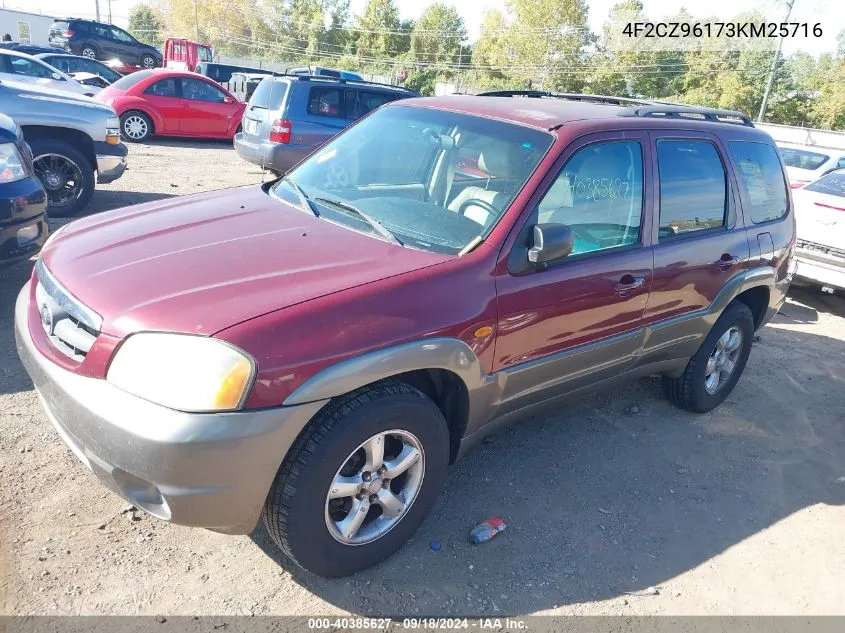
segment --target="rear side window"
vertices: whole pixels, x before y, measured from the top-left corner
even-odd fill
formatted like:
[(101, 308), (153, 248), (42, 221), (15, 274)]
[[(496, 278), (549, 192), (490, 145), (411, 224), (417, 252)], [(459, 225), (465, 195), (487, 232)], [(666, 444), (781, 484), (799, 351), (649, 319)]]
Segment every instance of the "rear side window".
[(42, 60), (59, 70), (67, 74), (78, 71), (75, 69), (71, 69), (71, 58), (59, 57), (49, 57)]
[(641, 145), (635, 141), (611, 141), (591, 144), (580, 149), (571, 156), (551, 187), (539, 203), (538, 218), (540, 223), (560, 223), (568, 225), (576, 236), (572, 254), (585, 253), (634, 244), (639, 241), (642, 211), (643, 189), (643, 162)]
[(772, 146), (762, 143), (732, 141), (728, 143), (731, 153), (738, 166), (740, 179), (746, 191), (750, 206), (749, 213), (752, 222), (758, 224), (783, 217), (787, 213), (788, 200), (784, 178), (776, 150)]
[(277, 110), (281, 104), (287, 89), (287, 83), (282, 81), (268, 79), (260, 81), (249, 101), (250, 108), (260, 109)]
[(722, 162), (714, 145), (708, 141), (690, 140), (659, 140), (657, 144), (660, 207), (659, 230), (660, 239), (695, 231), (717, 228), (725, 224), (727, 194), (726, 175)]
[(177, 79), (170, 78), (158, 81), (149, 86), (143, 93), (146, 94), (162, 97), (179, 97), (178, 92)]
[(822, 165), (829, 159), (829, 156), (820, 153), (797, 149), (780, 147), (779, 150), (786, 166), (803, 169), (812, 170), (818, 169)]
[(307, 110), (309, 114), (322, 116), (341, 117), (345, 116), (343, 104), (343, 91), (337, 88), (331, 87), (313, 87), (310, 89), (308, 106)]
[(115, 88), (121, 90), (127, 90), (141, 81), (150, 77), (153, 72), (149, 70), (137, 71), (124, 76), (113, 84), (111, 85)]

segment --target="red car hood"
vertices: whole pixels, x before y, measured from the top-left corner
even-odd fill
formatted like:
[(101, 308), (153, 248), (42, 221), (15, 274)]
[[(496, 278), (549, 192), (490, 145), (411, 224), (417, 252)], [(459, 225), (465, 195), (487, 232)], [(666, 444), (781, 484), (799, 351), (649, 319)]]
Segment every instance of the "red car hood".
[(445, 261), (450, 257), (397, 246), (332, 223), (269, 196), (256, 185), (147, 203), (79, 219), (63, 230), (41, 255), (50, 272), (76, 297), (103, 317), (103, 332), (118, 336), (141, 330), (160, 330), (211, 334), (248, 319), (318, 297)]

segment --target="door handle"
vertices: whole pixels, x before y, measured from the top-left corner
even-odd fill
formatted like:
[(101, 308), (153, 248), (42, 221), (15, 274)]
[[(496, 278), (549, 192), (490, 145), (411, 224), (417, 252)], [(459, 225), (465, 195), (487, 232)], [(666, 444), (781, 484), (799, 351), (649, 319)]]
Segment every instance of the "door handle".
[(629, 273), (622, 276), (619, 282), (614, 285), (613, 289), (617, 294), (624, 295), (643, 286), (645, 282), (645, 277), (635, 277)]
[(718, 269), (726, 270), (734, 266), (740, 262), (739, 258), (735, 256), (725, 253), (714, 264)]

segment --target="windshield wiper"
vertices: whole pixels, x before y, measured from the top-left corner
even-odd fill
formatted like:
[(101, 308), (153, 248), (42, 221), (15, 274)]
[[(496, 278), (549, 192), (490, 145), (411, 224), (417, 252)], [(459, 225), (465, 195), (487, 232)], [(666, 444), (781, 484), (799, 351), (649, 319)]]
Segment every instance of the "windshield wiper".
[(376, 219), (362, 211), (356, 207), (344, 201), (325, 198), (323, 197), (315, 197), (316, 201), (342, 209), (353, 213), (362, 219), (374, 229), (378, 233), (388, 241), (401, 246), (404, 246), (403, 242), (399, 240), (396, 236), (385, 227)]
[(285, 176), (281, 179), (292, 188), (299, 198), (301, 206), (306, 207), (311, 210), (315, 217), (320, 217), (320, 213), (317, 207), (297, 183), (287, 176)]

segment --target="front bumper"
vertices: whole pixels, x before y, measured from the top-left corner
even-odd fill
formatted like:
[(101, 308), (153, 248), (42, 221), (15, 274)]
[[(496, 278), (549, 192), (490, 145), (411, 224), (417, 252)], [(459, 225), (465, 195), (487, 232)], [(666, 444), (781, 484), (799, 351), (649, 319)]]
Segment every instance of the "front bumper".
[(105, 380), (81, 376), (55, 365), (38, 350), (30, 333), (29, 283), (18, 296), (15, 311), (15, 331), (18, 351), (49, 419), (59, 434), (81, 461), (92, 470), (105, 485), (138, 507), (159, 518), (183, 525), (203, 527), (230, 534), (245, 534), (254, 530), (273, 479), (287, 452), (302, 429), (326, 402), (316, 402), (297, 406), (214, 414), (192, 414), (172, 410), (136, 397), (113, 386)]
[(40, 182), (35, 176), (3, 185), (0, 195), (0, 267), (30, 258), (39, 252), (46, 240), (49, 232), (46, 215), (47, 197)]
[(244, 160), (279, 173), (285, 173), (313, 151), (313, 147), (308, 146), (274, 143), (267, 141), (254, 142), (247, 139), (242, 132), (235, 135), (233, 143), (237, 154)]
[(122, 142), (117, 145), (110, 145), (104, 142), (95, 142), (95, 148), (97, 164), (97, 182), (100, 184), (106, 184), (114, 181), (121, 177), (125, 170), (127, 165), (128, 148)]

